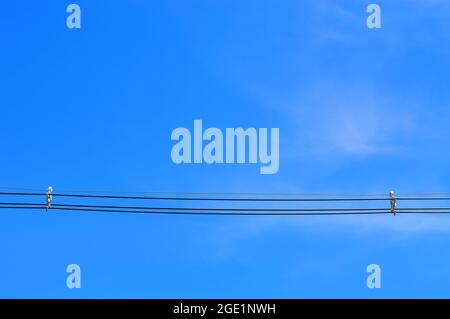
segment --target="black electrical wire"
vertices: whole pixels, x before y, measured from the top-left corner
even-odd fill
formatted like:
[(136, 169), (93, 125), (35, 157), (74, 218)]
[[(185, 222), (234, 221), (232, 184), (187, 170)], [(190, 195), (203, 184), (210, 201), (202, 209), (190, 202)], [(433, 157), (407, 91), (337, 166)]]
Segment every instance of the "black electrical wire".
[(124, 199), (147, 200), (154, 200), (183, 201), (217, 201), (250, 202), (300, 202), (343, 201), (371, 201), (390, 200), (387, 198), (260, 198), (218, 197), (165, 197), (131, 196), (109, 195), (97, 195), (75, 194), (53, 194), (53, 196), (60, 197), (92, 198), (113, 199)]
[[(194, 192), (164, 191), (137, 191), (109, 190), (99, 190), (67, 189), (63, 188), (63, 189), (57, 188), (63, 193), (81, 193), (126, 194), (161, 194), (184, 195), (241, 195), (264, 196), (313, 196), (336, 197), (340, 196), (372, 197), (372, 196), (381, 197), (386, 196), (386, 193), (364, 193), (366, 194), (359, 193), (347, 194), (341, 193), (308, 193), (268, 192)], [(450, 195), (450, 192), (417, 192), (415, 193), (396, 193), (396, 196), (420, 196), (443, 195)], [(17, 187), (12, 187), (0, 186), (0, 190), (20, 191), (35, 192), (39, 192), (43, 188)]]
[[(90, 212), (119, 213), (144, 214), (183, 215), (202, 215), (241, 216), (311, 216), (354, 215), (390, 215), (393, 213), (389, 210), (379, 211), (324, 211), (320, 213), (306, 212), (292, 212), (288, 213), (284, 212), (277, 213), (277, 212), (262, 213), (256, 212), (252, 213), (248, 212), (210, 212), (188, 211), (162, 211), (164, 210), (156, 211), (124, 210), (100, 209), (86, 208), (57, 207), (58, 208), (51, 208), (51, 210), (75, 211)], [(448, 211), (429, 211), (425, 212), (421, 211), (405, 211), (397, 212), (397, 214), (450, 214), (450, 210)]]
[(357, 211), (379, 211), (387, 209), (385, 208), (322, 208), (314, 209), (292, 208), (224, 208), (208, 208), (200, 207), (202, 208), (186, 207), (154, 207), (132, 206), (124, 206), (96, 205), (68, 204), (52, 204), (52, 207), (58, 208), (62, 207), (77, 208), (89, 208), (112, 209), (152, 210), (175, 210), (198, 211), (233, 211), (240, 212), (238, 211), (255, 212), (329, 212), (336, 211), (334, 212)]
[(46, 206), (45, 205), (37, 206), (23, 206), (13, 205), (9, 206), (5, 205), (1, 205), (0, 208), (1, 209), (36, 209), (45, 210), (46, 208)]
[(6, 205), (23, 206), (29, 205), (32, 206), (45, 206), (45, 204), (39, 203), (25, 203), (9, 202), (0, 202), (0, 205)]
[[(392, 210), (388, 208), (274, 208), (255, 207), (241, 208), (231, 206), (227, 207), (170, 207), (140, 206), (105, 205), (51, 203), (49, 208), (43, 200), (44, 203), (0, 202), (0, 209), (37, 209), (70, 211), (116, 213), (153, 214), (182, 215), (220, 215), (277, 216), (290, 215), (294, 216), (341, 215), (360, 215), (393, 214)], [(174, 196), (135, 196), (113, 195), (83, 194), (54, 193), (50, 196), (56, 197), (106, 199), (148, 200), (157, 201), (195, 201), (240, 202), (329, 202), (372, 201), (392, 201), (390, 197), (381, 197), (359, 198), (349, 197), (327, 198), (302, 198), (296, 197), (292, 198), (252, 197), (212, 197), (206, 196), (196, 197)], [(400, 207), (395, 209), (395, 214), (450, 214), (450, 207)], [(394, 197), (398, 201), (429, 201), (450, 200), (450, 197)], [(35, 196), (46, 197), (47, 193), (23, 192), (0, 192), (0, 196)], [(220, 193), (190, 193), (195, 194), (211, 195)], [(252, 194), (262, 196), (261, 192)], [(359, 196), (357, 195), (341, 195), (345, 196)], [(243, 195), (245, 193), (233, 193)], [(433, 193), (445, 195), (445, 193)], [(321, 196), (333, 196), (331, 194)], [(232, 193), (221, 193), (231, 195)], [(276, 194), (265, 194), (271, 196)]]
[[(171, 197), (149, 196), (132, 196), (110, 195), (97, 195), (77, 194), (53, 193), (52, 196), (57, 197), (89, 198), (106, 199), (124, 199), (147, 200), (189, 201), (226, 201), (249, 202), (324, 202), (347, 201), (387, 201), (391, 199), (389, 197), (383, 198), (375, 197), (377, 198), (251, 198), (229, 197)], [(429, 200), (450, 200), (450, 197), (428, 197), (424, 198), (416, 197), (396, 197), (396, 200), (402, 201)], [(46, 194), (42, 193), (14, 192), (1, 192), (0, 195), (17, 196), (46, 196)]]
[[(80, 207), (77, 205), (67, 206), (54, 204), (48, 209), (55, 211), (69, 211), (92, 212), (115, 213), (148, 214), (183, 215), (203, 215), (242, 216), (319, 216), (342, 215), (371, 215), (392, 214), (391, 210), (373, 209), (337, 209), (303, 210), (292, 210), (288, 211), (276, 209), (266, 210), (253, 210), (235, 209), (227, 212), (225, 209), (220, 211), (210, 210), (206, 211), (198, 209), (189, 211), (183, 207), (177, 208), (172, 208), (175, 210), (169, 210), (163, 207), (152, 210), (135, 210), (108, 208), (110, 209), (100, 209), (93, 205), (83, 205)], [(450, 208), (406, 208), (395, 213), (399, 214), (450, 214)], [(30, 203), (0, 203), (0, 209), (35, 209), (46, 210), (46, 205)]]
[[(175, 210), (198, 211), (233, 211), (240, 212), (238, 211), (255, 212), (341, 212), (364, 211), (382, 211), (388, 208), (233, 208), (219, 208), (217, 207), (211, 208), (177, 207), (154, 207), (132, 206), (103, 205), (94, 205), (72, 204), (52, 204), (52, 207), (90, 208), (111, 209), (121, 209), (144, 210)], [(405, 211), (418, 210), (418, 211), (425, 210), (450, 210), (450, 207), (439, 207), (413, 208), (409, 207), (407, 208), (397, 208), (396, 211)]]
[[(341, 212), (364, 211), (382, 211), (387, 209), (385, 208), (313, 208), (309, 209), (299, 208), (227, 208), (220, 208), (216, 207), (212, 208), (204, 207), (197, 208), (191, 207), (158, 207), (136, 206), (101, 205), (70, 204), (52, 204), (51, 207), (58, 208), (79, 208), (110, 209), (148, 210), (160, 210), (175, 211), (179, 210), (188, 211), (216, 211), (247, 212)], [(446, 210), (450, 211), (450, 207), (421, 207), (419, 208), (411, 207), (405, 208), (397, 208), (396, 212), (407, 211), (434, 211), (432, 210), (441, 211)], [(0, 202), (0, 205), (11, 206), (36, 206), (41, 208), (47, 206), (43, 204), (31, 203)]]
[[(200, 215), (243, 216), (295, 216), (336, 215), (365, 215), (384, 214), (388, 214), (389, 211), (331, 211), (324, 211), (320, 213), (293, 212), (289, 213), (284, 212), (278, 213), (274, 211), (263, 213), (257, 211), (253, 213), (241, 211), (234, 211), (230, 212), (220, 211), (209, 212), (195, 211), (187, 211), (182, 208), (178, 209), (179, 210), (168, 211), (163, 208), (154, 211), (142, 210), (109, 209), (105, 209), (73, 207), (61, 207), (64, 205), (56, 206), (54, 205), (49, 208), (49, 211), (69, 211), (92, 212), (115, 213), (147, 214), (181, 215)], [(36, 209), (45, 210), (47, 205), (37, 204), (27, 204), (23, 205), (22, 203), (6, 203), (9, 205), (0, 204), (0, 209)]]
[(82, 208), (63, 207), (50, 208), (52, 209), (67, 211), (80, 211), (93, 212), (116, 213), (152, 214), (179, 215), (211, 215), (234, 216), (299, 216), (340, 215), (364, 215), (387, 214), (391, 212), (387, 211), (360, 211), (340, 212), (336, 212), (326, 211), (321, 213), (293, 212), (288, 213), (286, 212), (282, 212), (278, 213), (274, 212), (268, 212), (264, 213), (260, 212), (252, 212), (254, 213), (239, 211), (225, 212), (221, 211), (211, 212), (187, 211), (180, 210), (174, 211), (164, 211), (164, 209), (156, 211), (132, 210), (116, 209), (118, 210), (108, 209)]

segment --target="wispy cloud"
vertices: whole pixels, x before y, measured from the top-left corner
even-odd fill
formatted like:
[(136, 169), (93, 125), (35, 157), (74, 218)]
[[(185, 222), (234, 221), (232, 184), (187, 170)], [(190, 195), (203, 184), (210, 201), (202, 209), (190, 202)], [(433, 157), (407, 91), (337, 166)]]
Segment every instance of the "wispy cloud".
[[(414, 127), (412, 116), (406, 110), (400, 111), (398, 107), (367, 90), (351, 89), (331, 90), (324, 88), (316, 92), (312, 98), (309, 107), (298, 109), (296, 120), (303, 124), (305, 137), (308, 141), (312, 151), (319, 152), (355, 155), (371, 155), (381, 153), (390, 153), (399, 151), (401, 147), (398, 143), (398, 138), (407, 134)], [(310, 120), (305, 122), (305, 118)]]
[(397, 100), (377, 94), (369, 87), (346, 86), (338, 84), (320, 83), (311, 87), (305, 95), (304, 91), (299, 98), (292, 98), (288, 101), (273, 101), (269, 103), (278, 103), (277, 109), (285, 112), (288, 123), (290, 139), (299, 142), (291, 148), (289, 156), (322, 155), (345, 156), (359, 156), (363, 157), (380, 154), (392, 154), (401, 152), (405, 150), (405, 143), (417, 127), (411, 104), (406, 101)]
[(245, 258), (245, 250), (246, 244), (267, 236), (285, 234), (298, 234), (300, 241), (318, 236), (326, 240), (333, 240), (344, 236), (348, 238), (376, 240), (383, 243), (401, 245), (419, 239), (424, 236), (435, 236), (448, 234), (450, 230), (450, 217), (443, 215), (399, 215), (395, 216), (389, 215), (383, 216), (378, 215), (374, 216), (332, 216), (325, 217), (321, 216), (305, 217), (257, 217), (228, 221), (210, 230), (209, 242), (214, 248), (214, 260), (219, 261)]
[[(301, 230), (304, 233), (317, 233), (326, 234), (333, 236), (342, 234), (358, 236), (364, 236), (383, 235), (386, 240), (402, 240), (427, 234), (448, 233), (450, 230), (450, 217), (445, 215), (399, 215), (395, 216), (389, 215), (362, 216), (358, 215), (352, 216), (335, 216), (289, 217), (281, 216), (277, 217), (249, 218), (238, 223), (228, 223), (224, 225), (221, 231), (228, 234), (226, 237), (230, 238), (230, 233), (233, 233), (232, 237), (236, 239), (247, 239), (265, 234), (265, 233), (283, 230), (286, 231), (297, 231)], [(230, 232), (229, 227), (234, 231)]]

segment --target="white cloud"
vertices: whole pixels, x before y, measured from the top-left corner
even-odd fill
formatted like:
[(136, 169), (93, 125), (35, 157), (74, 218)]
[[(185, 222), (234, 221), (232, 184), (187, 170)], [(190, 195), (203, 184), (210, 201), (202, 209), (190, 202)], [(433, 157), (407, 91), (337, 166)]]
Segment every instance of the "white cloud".
[(363, 157), (380, 154), (390, 154), (404, 151), (404, 143), (414, 132), (415, 126), (412, 107), (405, 101), (393, 100), (375, 93), (369, 88), (325, 84), (319, 84), (310, 89), (308, 94), (284, 104), (281, 108), (289, 120), (290, 134), (289, 139), (298, 141), (294, 148), (296, 156), (306, 155), (363, 156)]
[(339, 216), (266, 216), (250, 217), (237, 221), (232, 221), (222, 225), (220, 230), (213, 231), (219, 235), (228, 234), (223, 237), (229, 240), (245, 240), (263, 235), (271, 232), (282, 231), (287, 232), (292, 231), (306, 233), (311, 233), (334, 237), (343, 234), (364, 237), (382, 236), (386, 241), (397, 241), (432, 233), (436, 234), (440, 233), (444, 234), (450, 232), (450, 216), (444, 214), (440, 215), (412, 214), (399, 214), (395, 216), (388, 214), (384, 215), (361, 215)]
[(319, 236), (324, 240), (333, 240), (342, 236), (364, 240), (369, 239), (389, 244), (402, 245), (415, 240), (419, 240), (423, 236), (446, 234), (450, 231), (450, 216), (444, 215), (399, 215), (395, 216), (389, 215), (355, 216), (314, 216), (310, 217), (302, 216), (287, 217), (283, 216), (275, 217), (250, 217), (241, 219), (228, 220), (217, 227), (211, 229), (209, 240), (214, 247), (214, 260), (219, 261), (237, 259), (245, 259), (247, 243), (269, 236), (277, 236), (281, 233), (286, 234), (298, 234), (299, 238), (315, 238)]

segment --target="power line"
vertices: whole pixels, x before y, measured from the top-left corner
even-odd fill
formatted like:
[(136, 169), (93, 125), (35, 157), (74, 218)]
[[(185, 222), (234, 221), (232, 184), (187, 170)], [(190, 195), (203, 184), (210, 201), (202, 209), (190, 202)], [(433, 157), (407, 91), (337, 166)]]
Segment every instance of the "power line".
[[(38, 209), (68, 211), (116, 213), (151, 214), (184, 215), (216, 215), (281, 216), (290, 215), (294, 216), (341, 215), (416, 214), (450, 214), (450, 207), (397, 207), (397, 201), (433, 201), (450, 200), (450, 197), (396, 197), (393, 191), (389, 193), (389, 197), (374, 195), (374, 197), (360, 197), (342, 194), (338, 198), (326, 196), (318, 197), (260, 197), (261, 193), (254, 193), (253, 196), (239, 197), (215, 196), (220, 193), (203, 193), (203, 196), (142, 196), (65, 193), (67, 192), (53, 193), (53, 189), (49, 187), (47, 193), (37, 192), (0, 192), (0, 196), (43, 197), (42, 203), (20, 202), (0, 202), (0, 209)], [(217, 207), (206, 207), (209, 205), (194, 205), (187, 207), (181, 204), (184, 200), (198, 203), (203, 201), (228, 203), (241, 202), (285, 202), (349, 202), (372, 201), (384, 201), (390, 203), (390, 207), (380, 208), (362, 208), (324, 207), (314, 208), (289, 206), (285, 207), (266, 207), (254, 204), (246, 207), (236, 207), (237, 205), (225, 205)], [(52, 202), (52, 197), (84, 199), (99, 199), (148, 200), (159, 203), (159, 205), (145, 206), (113, 205), (98, 204), (64, 203)], [(179, 201), (181, 205), (164, 205), (172, 201)]]
[[(53, 193), (52, 196), (59, 197), (91, 198), (104, 199), (122, 199), (145, 200), (154, 200), (183, 201), (226, 201), (249, 202), (323, 202), (346, 201), (386, 201), (390, 199), (388, 197), (384, 198), (379, 197), (373, 198), (253, 198), (245, 197), (247, 198), (237, 197), (171, 197), (149, 196), (132, 196), (110, 195), (99, 195), (77, 194), (57, 193)], [(450, 197), (396, 197), (397, 200), (405, 201), (426, 200), (450, 200)], [(47, 194), (41, 193), (17, 192), (0, 192), (0, 195), (17, 196), (44, 196)]]
[[(288, 213), (284, 212), (277, 213), (275, 212), (265, 213), (253, 212), (255, 213), (237, 211), (231, 212), (225, 212), (221, 211), (215, 212), (183, 211), (184, 210), (171, 211), (157, 210), (153, 211), (131, 210), (120, 210), (106, 209), (84, 208), (56, 207), (49, 210), (75, 211), (90, 212), (117, 213), (146, 214), (182, 215), (205, 215), (212, 216), (210, 215), (229, 216), (316, 216), (323, 215), (321, 216), (340, 215), (366, 215), (385, 214), (389, 214), (389, 211), (376, 211), (372, 212), (364, 211), (335, 212), (329, 211), (325, 211), (321, 213), (293, 212)], [(20, 208), (16, 206), (5, 207), (8, 208)], [(0, 205), (0, 209), (5, 208)], [(38, 207), (28, 207), (31, 208), (40, 208)]]
[[(324, 216), (337, 215), (368, 215), (391, 214), (391, 210), (376, 208), (335, 208), (313, 209), (288, 209), (272, 208), (268, 209), (256, 208), (214, 208), (158, 207), (122, 206), (96, 205), (60, 204), (53, 204), (50, 209), (53, 210), (70, 211), (91, 212), (118, 213), (147, 214), (184, 215), (214, 215), (231, 216), (235, 215), (240, 216), (315, 216), (323, 215)], [(430, 207), (426, 208), (406, 208), (398, 209), (397, 214), (450, 214), (450, 207)], [(2, 202), (0, 205), (0, 209), (38, 209), (42, 210), (46, 208), (46, 205), (33, 203), (20, 203), (12, 202), (8, 203)]]
[[(90, 212), (115, 213), (140, 214), (167, 215), (196, 215), (211, 216), (215, 215), (220, 216), (319, 216), (366, 215), (389, 215), (392, 213), (388, 210), (382, 211), (358, 211), (336, 212), (327, 211), (319, 213), (298, 212), (284, 213), (286, 212), (276, 213), (274, 212), (266, 213), (233, 212), (210, 212), (188, 211), (166, 211), (162, 210), (156, 211), (126, 210), (100, 209), (88, 208), (56, 207), (49, 210), (54, 211), (67, 211)], [(450, 214), (450, 210), (446, 211), (400, 211), (396, 214)], [(7, 206), (1, 205), (0, 209), (39, 209), (41, 210), (45, 209), (45, 204), (40, 207), (36, 206)]]
[[(329, 197), (344, 196), (369, 197), (375, 196), (379, 197), (386, 196), (386, 193), (310, 193), (288, 192), (214, 192), (191, 192), (169, 191), (136, 191), (114, 190), (103, 190), (63, 189), (59, 189), (60, 192), (65, 193), (86, 193), (119, 194), (162, 194), (185, 195), (241, 195), (264, 196), (314, 196), (312, 197), (321, 196)], [(21, 193), (28, 192), (36, 194), (43, 194), (39, 192), (43, 189), (41, 188), (25, 188), (0, 186), (0, 190), (5, 190), (21, 192)], [(397, 193), (397, 196), (420, 196), (443, 195), (450, 195), (450, 192), (417, 192), (415, 193)]]
[(0, 205), (7, 205), (20, 206), (24, 206), (28, 205), (33, 206), (45, 206), (44, 204), (40, 203), (25, 203), (9, 202), (0, 202)]
[(190, 207), (154, 207), (132, 206), (124, 206), (96, 205), (69, 204), (54, 204), (51, 206), (56, 208), (63, 207), (90, 208), (115, 209), (122, 209), (145, 210), (176, 210), (199, 211), (225, 211), (266, 212), (322, 212), (333, 211), (337, 212), (342, 211), (342, 212), (349, 211), (380, 211), (386, 208), (318, 208), (314, 209), (290, 208), (220, 208), (216, 207), (212, 208), (206, 208), (202, 207), (198, 208)]
[[(66, 204), (53, 204), (52, 207), (67, 207), (90, 208), (115, 209), (123, 209), (146, 210), (176, 210), (209, 211), (232, 211), (277, 212), (335, 212), (368, 211), (379, 211), (386, 210), (386, 208), (310, 208), (306, 209), (302, 208), (219, 208), (217, 207), (211, 208), (175, 207), (155, 207), (133, 206), (102, 205)], [(450, 210), (450, 207), (429, 207), (425, 208), (398, 208), (397, 211), (420, 210)]]
[[(81, 193), (126, 194), (156, 194), (189, 195), (241, 195), (264, 196), (314, 196), (312, 197), (321, 196), (329, 197), (344, 196), (369, 197), (376, 196), (378, 197), (387, 195), (384, 193), (310, 193), (288, 192), (210, 192), (191, 192), (169, 191), (140, 191), (118, 190), (116, 189), (112, 190), (96, 189), (98, 190), (88, 189), (64, 189), (59, 188), (59, 191), (63, 193)], [(43, 188), (31, 187), (18, 187), (0, 186), (0, 190), (5, 190), (27, 192), (40, 192)], [(450, 195), (450, 192), (416, 192), (414, 193), (397, 193), (397, 196), (420, 196), (443, 195)]]
[(325, 216), (336, 215), (364, 215), (387, 214), (390, 212), (388, 211), (350, 211), (346, 212), (326, 211), (320, 213), (306, 212), (268, 212), (261, 212), (233, 211), (229, 212), (221, 211), (187, 211), (181, 210), (173, 211), (155, 210), (151, 211), (135, 210), (127, 210), (121, 209), (119, 210), (107, 209), (83, 208), (55, 207), (50, 210), (80, 211), (93, 212), (116, 213), (154, 214), (175, 215), (210, 215), (233, 216), (317, 216), (321, 215)]
[(1, 205), (0, 208), (1, 209), (36, 209), (45, 210), (45, 205), (41, 205), (41, 207), (37, 206), (23, 206), (13, 205), (9, 206), (5, 205)]
[(107, 194), (105, 193), (114, 194), (152, 194), (175, 195), (228, 195), (251, 196), (314, 196), (312, 197), (321, 196), (327, 196), (331, 197), (342, 196), (370, 197), (375, 196), (384, 196), (387, 194), (347, 194), (317, 193), (303, 193), (263, 192), (187, 192), (165, 191), (128, 191), (106, 190), (72, 190), (60, 189), (61, 192), (66, 193), (100, 193)]
[[(387, 208), (306, 208), (246, 208), (212, 207), (214, 208), (206, 207), (157, 207), (139, 206), (105, 205), (66, 204), (53, 204), (52, 207), (57, 208), (73, 208), (116, 209), (143, 210), (160, 210), (175, 211), (179, 210), (194, 211), (220, 211), (243, 212), (341, 212), (364, 211), (382, 211)], [(437, 211), (450, 210), (450, 207), (422, 207), (418, 208), (414, 207), (408, 207), (406, 208), (397, 208), (396, 211)], [(31, 206), (35, 206), (39, 208), (45, 207), (45, 205), (41, 203), (5, 202), (0, 202), (0, 205), (7, 206), (22, 206), (26, 207)]]
[[(78, 194), (57, 193), (53, 193), (52, 196), (57, 197), (93, 198), (102, 199), (123, 199), (146, 200), (159, 200), (182, 201), (227, 201), (270, 202), (293, 202), (310, 201), (314, 202), (325, 201), (367, 201), (388, 200), (388, 198), (250, 198), (232, 197), (234, 198), (226, 197), (171, 197), (149, 196), (132, 196), (110, 195), (100, 195)], [(17, 192), (0, 192), (0, 195), (17, 196), (44, 196), (47, 194), (41, 193)]]

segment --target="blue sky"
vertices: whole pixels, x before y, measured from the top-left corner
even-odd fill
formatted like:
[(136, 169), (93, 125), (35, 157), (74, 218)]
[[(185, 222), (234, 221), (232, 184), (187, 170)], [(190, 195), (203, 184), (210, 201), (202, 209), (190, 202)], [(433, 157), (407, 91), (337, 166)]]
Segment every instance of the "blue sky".
[[(366, 29), (367, 1), (77, 1), (82, 13), (82, 30), (71, 30), (66, 27), (66, 1), (4, 2), (0, 10), (1, 57), (0, 62), (0, 149), (0, 186), (21, 188), (90, 189), (149, 191), (196, 191), (332, 193), (385, 193), (394, 188), (398, 193), (449, 191), (450, 85), (450, 1), (377, 1), (382, 10), (382, 30)], [(247, 298), (353, 297), (360, 298), (402, 297), (450, 297), (450, 219), (445, 216), (267, 217), (141, 216), (132, 215), (1, 210), (0, 219), (0, 297), (98, 297), (203, 298), (224, 297)], [(260, 175), (257, 165), (175, 165), (170, 157), (172, 130), (180, 126), (191, 128), (195, 119), (202, 119), (205, 127), (280, 127), (280, 170), (275, 175)], [(82, 289), (67, 289), (65, 267), (74, 262), (82, 268)], [(382, 289), (367, 289), (365, 267), (374, 262), (382, 268)]]

